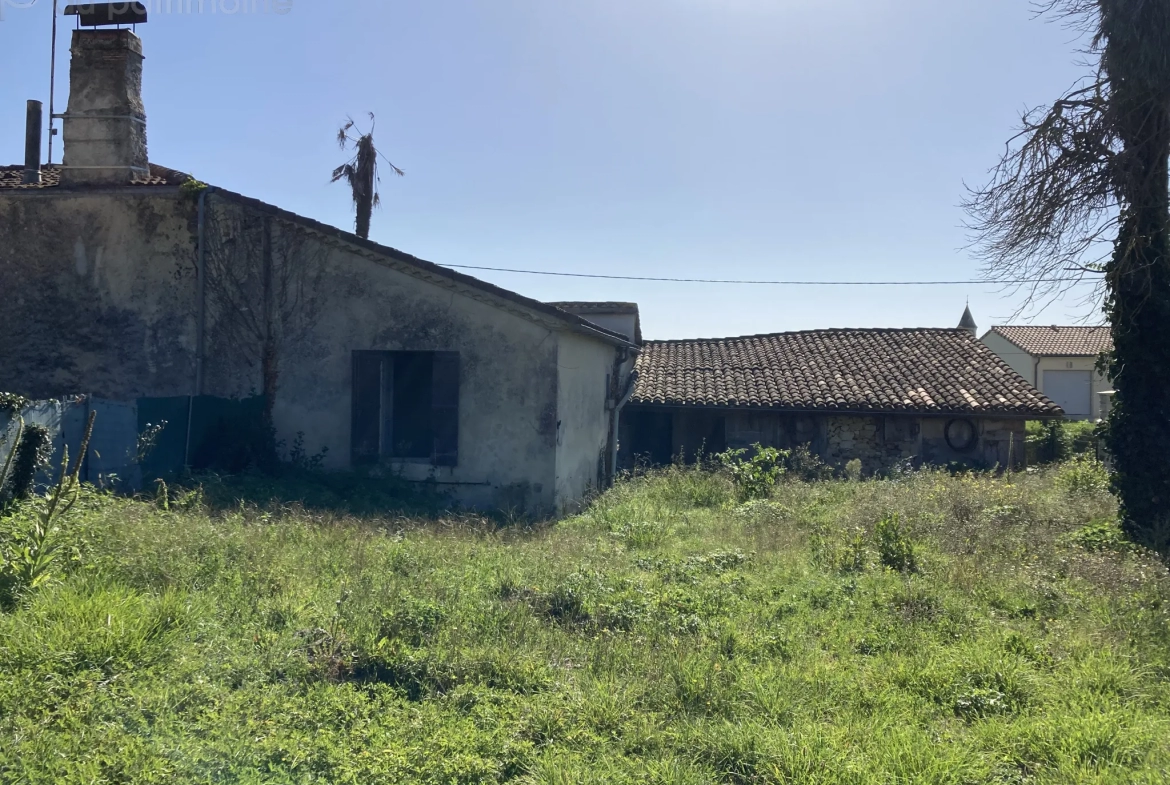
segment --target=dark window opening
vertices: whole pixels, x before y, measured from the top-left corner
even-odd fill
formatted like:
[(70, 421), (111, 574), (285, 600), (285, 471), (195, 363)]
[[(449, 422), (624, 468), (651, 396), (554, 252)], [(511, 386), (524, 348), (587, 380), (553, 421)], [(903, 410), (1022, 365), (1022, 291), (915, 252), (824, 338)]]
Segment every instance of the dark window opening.
[(382, 459), (429, 460), (438, 466), (453, 466), (457, 464), (458, 441), (458, 354), (453, 352), (398, 352), (356, 351), (353, 355), (353, 415), (352, 454), (354, 464), (370, 464)]
[[(430, 353), (397, 353), (392, 355), (392, 385), (383, 381), (384, 387), (392, 390), (389, 421), (391, 426), (388, 436), (390, 440), (388, 456), (398, 458), (430, 458), (433, 451), (433, 433), (431, 413), (433, 358)], [(390, 363), (383, 365), (385, 373)], [(383, 455), (388, 454), (384, 447)]]
[(648, 463), (655, 466), (670, 465), (673, 457), (673, 413), (669, 411), (641, 410), (634, 410), (629, 412), (630, 453), (634, 456), (634, 461), (638, 463)]

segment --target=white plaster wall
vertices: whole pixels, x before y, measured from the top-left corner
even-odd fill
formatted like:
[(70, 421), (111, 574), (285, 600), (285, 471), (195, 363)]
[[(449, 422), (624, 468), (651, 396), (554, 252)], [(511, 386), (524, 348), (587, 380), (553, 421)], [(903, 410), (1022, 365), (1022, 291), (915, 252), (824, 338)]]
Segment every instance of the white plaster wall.
[(1106, 376), (1096, 372), (1096, 357), (1045, 357), (1037, 358), (1025, 352), (1014, 344), (994, 332), (989, 332), (980, 340), (1026, 380), (1039, 390), (1044, 393), (1044, 370), (1068, 370), (1091, 371), (1090, 384), (1091, 419), (1101, 419), (1102, 414), (1099, 392), (1112, 389), (1110, 382)]
[(1037, 388), (1044, 392), (1044, 379), (1046, 371), (1090, 371), (1090, 419), (1094, 420), (1101, 419), (1102, 415), (1100, 397), (1099, 392), (1113, 389), (1107, 377), (1096, 371), (1096, 357), (1045, 357), (1040, 359), (1038, 367), (1040, 378)]
[(997, 333), (990, 331), (979, 340), (990, 349), (1015, 371), (1032, 385), (1036, 387), (1035, 372), (1035, 358)]
[(572, 333), (560, 333), (557, 361), (558, 382), (557, 397), (556, 501), (558, 511), (565, 511), (582, 498), (589, 489), (598, 487), (602, 479), (599, 473), (599, 459), (603, 459), (608, 445), (611, 413), (606, 405), (608, 394), (606, 383), (607, 376), (612, 376), (618, 350), (613, 346)]

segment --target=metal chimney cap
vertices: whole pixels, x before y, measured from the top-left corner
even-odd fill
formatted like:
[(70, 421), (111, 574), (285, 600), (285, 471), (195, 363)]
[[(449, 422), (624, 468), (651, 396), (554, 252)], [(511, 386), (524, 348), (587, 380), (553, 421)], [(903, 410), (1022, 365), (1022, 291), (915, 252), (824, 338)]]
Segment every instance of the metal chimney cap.
[(64, 16), (79, 16), (79, 25), (83, 27), (117, 26), (142, 24), (148, 22), (148, 10), (142, 2), (119, 2), (117, 3), (91, 3), (76, 5), (70, 5), (65, 8)]

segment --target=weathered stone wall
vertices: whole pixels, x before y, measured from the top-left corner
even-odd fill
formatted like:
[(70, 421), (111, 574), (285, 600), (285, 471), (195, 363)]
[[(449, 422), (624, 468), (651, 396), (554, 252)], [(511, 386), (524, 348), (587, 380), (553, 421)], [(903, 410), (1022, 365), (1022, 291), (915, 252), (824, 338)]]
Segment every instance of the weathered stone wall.
[(787, 449), (809, 443), (818, 453), (824, 449), (825, 431), (822, 423), (817, 418), (801, 414), (790, 414), (767, 412), (733, 411), (726, 416), (726, 445), (731, 448), (749, 447), (757, 443)]
[(977, 441), (970, 449), (957, 451), (946, 441), (945, 428), (952, 418), (923, 418), (922, 423), (922, 459), (929, 463), (942, 464), (954, 461), (979, 464), (989, 467), (1005, 467), (1010, 464), (1018, 469), (1025, 464), (1025, 421), (1020, 419), (996, 418), (971, 418), (978, 431)]
[[(839, 415), (695, 409), (677, 410), (664, 422), (669, 424), (675, 454), (691, 459), (695, 449), (705, 440), (709, 449), (712, 443), (707, 434), (724, 432), (726, 447), (735, 449), (759, 444), (785, 449), (806, 445), (830, 465), (841, 467), (853, 460), (860, 460), (864, 474), (875, 474), (907, 462), (915, 465), (957, 462), (988, 467), (1023, 466), (1025, 422), (1019, 419), (981, 417), (961, 418), (971, 423), (975, 438), (967, 449), (955, 449), (946, 439), (946, 427), (955, 417), (926, 417), (910, 415)], [(628, 430), (623, 436), (623, 466), (632, 466), (634, 456), (645, 449)]]
[(192, 393), (195, 343), (195, 246), (192, 231), (193, 207), (176, 189), (165, 188), (123, 188), (113, 192), (56, 190), (0, 194), (0, 307), (4, 316), (0, 337), (0, 388), (40, 400), (84, 392), (115, 401), (147, 396), (178, 396)]
[(853, 460), (860, 460), (863, 472), (870, 473), (890, 468), (899, 463), (912, 459), (919, 454), (919, 437), (921, 425), (918, 419), (893, 416), (840, 416), (820, 418), (825, 434), (825, 447), (821, 453), (826, 462), (835, 465), (843, 465)]

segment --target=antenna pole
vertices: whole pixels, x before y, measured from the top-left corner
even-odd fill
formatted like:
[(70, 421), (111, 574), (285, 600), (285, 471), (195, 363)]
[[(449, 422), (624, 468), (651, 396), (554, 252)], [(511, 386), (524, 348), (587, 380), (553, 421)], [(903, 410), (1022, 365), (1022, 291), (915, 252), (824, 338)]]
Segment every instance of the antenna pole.
[(53, 5), (50, 81), (49, 112), (50, 121), (48, 147), (48, 163), (52, 165), (53, 153), (53, 144), (55, 132), (55, 77), (56, 55), (57, 32), (58, 0), (54, 0)]

